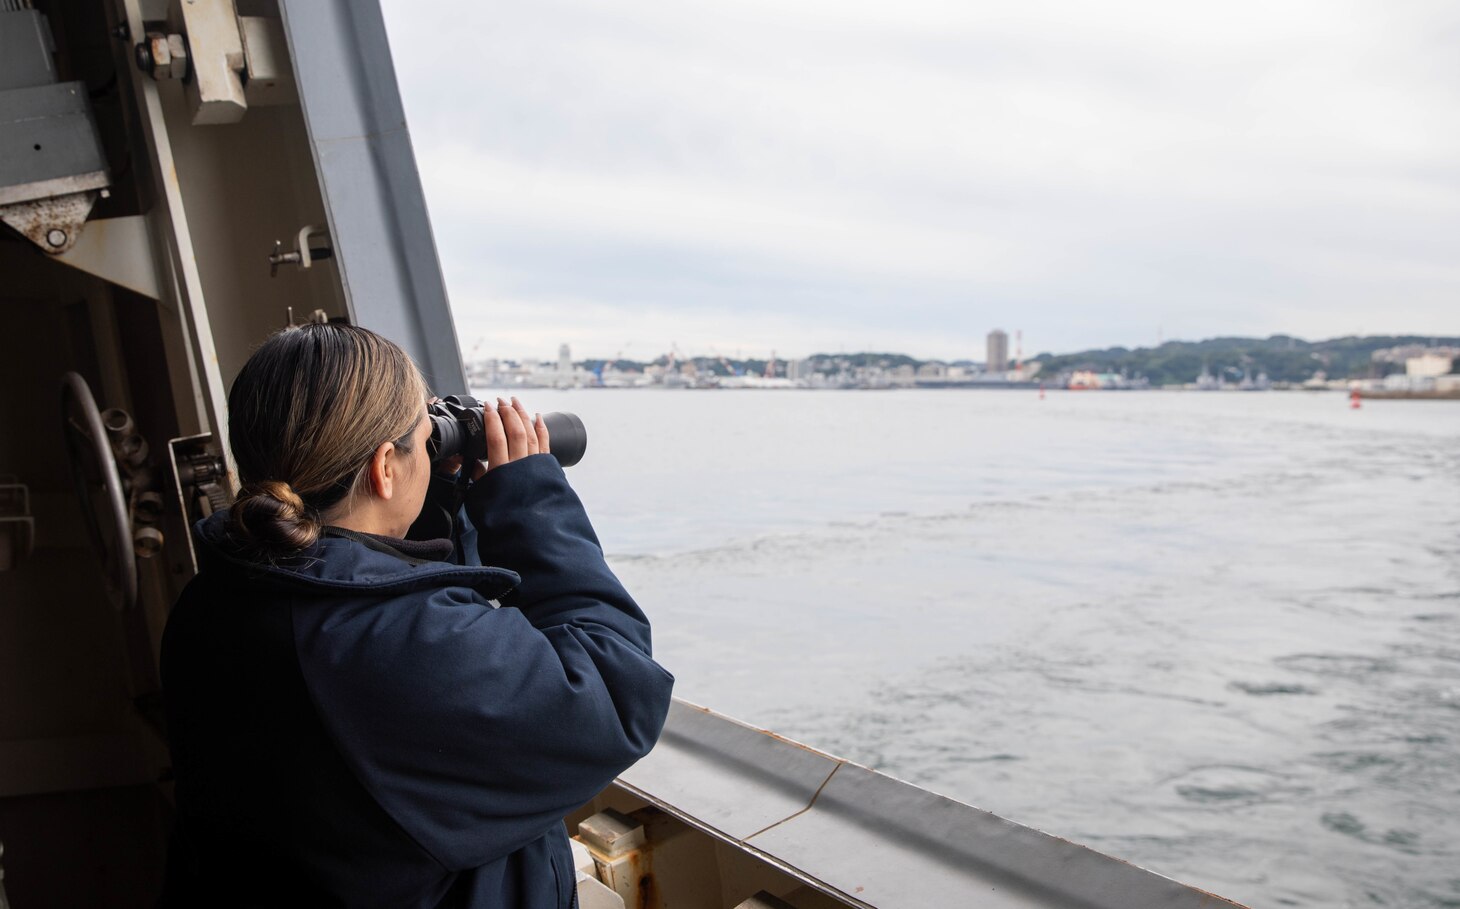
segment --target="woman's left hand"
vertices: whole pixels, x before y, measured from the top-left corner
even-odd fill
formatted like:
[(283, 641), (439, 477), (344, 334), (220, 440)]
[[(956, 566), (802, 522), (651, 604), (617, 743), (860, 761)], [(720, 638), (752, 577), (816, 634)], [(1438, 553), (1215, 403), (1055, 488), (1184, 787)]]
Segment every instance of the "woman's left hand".
[(474, 470), (473, 479), (478, 479), (487, 471), (507, 463), (550, 450), (549, 432), (540, 414), (530, 415), (518, 399), (514, 396), (510, 402), (498, 397), (496, 410), (484, 406), (483, 417), (487, 449), (487, 460), (484, 466), (479, 463)]

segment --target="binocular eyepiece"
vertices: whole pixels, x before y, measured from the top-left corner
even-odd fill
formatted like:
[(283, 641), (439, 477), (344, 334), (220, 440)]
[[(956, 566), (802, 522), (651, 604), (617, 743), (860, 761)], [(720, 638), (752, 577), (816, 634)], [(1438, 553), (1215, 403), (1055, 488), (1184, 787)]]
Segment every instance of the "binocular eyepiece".
[[(472, 396), (454, 395), (429, 404), (427, 408), (432, 427), (428, 450), (432, 463), (460, 454), (466, 462), (485, 460), (487, 456), (484, 423), (484, 405)], [(564, 468), (577, 464), (585, 454), (587, 442), (586, 427), (575, 413), (554, 412), (542, 415), (550, 436), (550, 452)]]

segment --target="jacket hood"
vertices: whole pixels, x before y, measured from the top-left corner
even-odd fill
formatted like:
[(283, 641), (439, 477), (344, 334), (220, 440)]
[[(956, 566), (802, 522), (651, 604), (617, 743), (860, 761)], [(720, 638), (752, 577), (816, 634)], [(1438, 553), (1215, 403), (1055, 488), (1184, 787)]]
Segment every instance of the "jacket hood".
[(198, 522), (194, 527), (200, 570), (247, 584), (322, 594), (367, 592), (374, 594), (392, 594), (450, 586), (470, 587), (489, 599), (498, 599), (520, 583), (519, 574), (503, 568), (467, 566), (446, 562), (415, 562), (348, 537), (321, 536), (315, 544), (293, 555), (270, 562), (254, 559), (242, 554), (227, 533), (229, 510), (220, 511)]

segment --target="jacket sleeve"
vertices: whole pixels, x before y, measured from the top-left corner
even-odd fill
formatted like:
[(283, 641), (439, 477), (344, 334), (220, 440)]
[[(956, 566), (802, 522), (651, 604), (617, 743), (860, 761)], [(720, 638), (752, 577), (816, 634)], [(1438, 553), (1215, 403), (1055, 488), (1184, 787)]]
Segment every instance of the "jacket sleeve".
[(437, 589), (384, 604), (362, 602), (322, 609), (295, 607), (296, 646), (315, 705), (358, 779), (390, 815), (444, 866), (453, 870), (474, 867), (504, 856), (541, 836), (650, 749), (663, 729), (673, 678), (650, 658), (648, 622), (604, 563), (591, 527), (555, 461), (544, 455), (501, 466), (473, 487), (466, 508), (496, 558), (523, 574), (523, 585), (496, 610), (478, 594), (464, 588)]
[(477, 545), (482, 564), (511, 569), (519, 574), (523, 581), (500, 602), (520, 609), (530, 623), (548, 634), (567, 633), (569, 629), (594, 635), (607, 633), (647, 655), (652, 653), (648, 620), (606, 564), (599, 541), (578, 498), (556, 460), (546, 453), (498, 466), (472, 485), (465, 498), (465, 514), (477, 532)]

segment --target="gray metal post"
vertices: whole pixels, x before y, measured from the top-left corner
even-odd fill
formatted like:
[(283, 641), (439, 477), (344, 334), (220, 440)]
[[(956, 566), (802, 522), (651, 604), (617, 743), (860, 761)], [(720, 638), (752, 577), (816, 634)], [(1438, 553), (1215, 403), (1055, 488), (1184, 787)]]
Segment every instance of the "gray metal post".
[(280, 8), (336, 257), (352, 321), (387, 336), (403, 346), (419, 364), (432, 388), (448, 392), (466, 388), (464, 368), (389, 50), (383, 17), (377, 4), (360, 0), (280, 0)]

